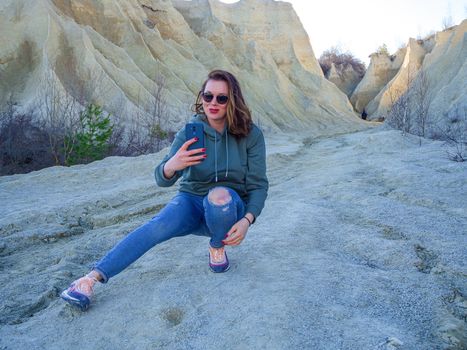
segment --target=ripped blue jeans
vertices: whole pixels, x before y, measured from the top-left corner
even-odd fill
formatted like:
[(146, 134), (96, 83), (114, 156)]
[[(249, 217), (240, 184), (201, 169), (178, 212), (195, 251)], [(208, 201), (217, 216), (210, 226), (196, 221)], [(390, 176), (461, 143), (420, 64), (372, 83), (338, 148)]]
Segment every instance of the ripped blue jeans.
[[(118, 274), (153, 247), (158, 244), (172, 238), (191, 234), (211, 237), (210, 243), (212, 247), (219, 248), (225, 246), (222, 242), (230, 228), (245, 214), (245, 204), (235, 191), (226, 187), (216, 187), (211, 189), (206, 197), (185, 192), (180, 192), (152, 219), (130, 233), (115, 246), (99, 261), (93, 265), (93, 269), (99, 272), (103, 278), (102, 282), (107, 283), (108, 279)], [(217, 191), (215, 189), (223, 189), (229, 192)], [(216, 196), (219, 192), (221, 196)]]

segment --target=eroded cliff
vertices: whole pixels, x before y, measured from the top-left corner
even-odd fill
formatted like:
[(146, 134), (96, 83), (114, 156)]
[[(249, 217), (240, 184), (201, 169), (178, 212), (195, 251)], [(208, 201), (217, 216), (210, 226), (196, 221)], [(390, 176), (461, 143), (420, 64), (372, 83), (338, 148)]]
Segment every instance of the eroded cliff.
[(108, 0), (35, 0), (9, 0), (0, 5), (0, 70), (0, 102), (2, 106), (9, 100), (31, 109), (37, 109), (51, 84), (55, 89), (68, 91), (79, 101), (95, 101), (113, 114), (129, 120), (138, 113), (147, 112), (155, 102), (158, 76), (164, 76), (164, 87), (167, 94), (167, 121), (173, 130), (181, 125), (191, 113), (190, 107), (207, 72), (216, 68), (226, 69), (237, 75), (243, 86), (247, 101), (253, 111), (254, 119), (266, 129), (297, 129), (307, 126), (315, 126), (314, 130), (352, 129), (358, 121), (345, 95), (324, 78), (312, 50), (308, 37), (291, 5), (284, 2), (243, 0), (233, 4), (225, 4), (215, 0), (179, 1), (127, 0), (112, 1)]

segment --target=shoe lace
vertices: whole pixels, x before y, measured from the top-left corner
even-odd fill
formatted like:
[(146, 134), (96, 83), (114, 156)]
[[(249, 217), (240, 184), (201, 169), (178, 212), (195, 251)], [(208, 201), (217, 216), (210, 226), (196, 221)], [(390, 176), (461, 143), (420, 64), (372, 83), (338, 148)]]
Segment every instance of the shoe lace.
[(213, 262), (221, 262), (225, 260), (224, 258), (225, 256), (224, 252), (224, 248), (212, 248), (211, 246), (210, 250)]

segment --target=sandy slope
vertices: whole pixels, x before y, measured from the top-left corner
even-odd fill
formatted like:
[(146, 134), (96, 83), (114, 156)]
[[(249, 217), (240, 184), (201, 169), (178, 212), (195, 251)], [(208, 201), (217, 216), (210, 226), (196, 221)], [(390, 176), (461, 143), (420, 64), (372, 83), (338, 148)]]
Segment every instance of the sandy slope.
[(440, 142), (426, 141), (419, 147), (417, 138), (400, 136), (400, 132), (376, 128), (360, 132), (317, 139), (286, 135), (268, 137), (268, 168), (271, 187), (266, 207), (243, 244), (228, 251), (233, 266), (227, 274), (215, 275), (207, 270), (207, 239), (192, 236), (171, 240), (155, 248), (107, 284), (96, 287), (96, 302), (86, 314), (73, 310), (57, 297), (58, 293), (128, 232), (152, 216), (173, 194), (175, 189), (160, 189), (155, 186), (152, 175), (153, 167), (162, 158), (159, 154), (128, 159), (115, 157), (84, 166), (47, 169), (29, 174), (0, 178), (0, 263), (0, 349), (218, 349), (304, 349), (461, 349), (467, 346), (465, 331), (467, 280), (466, 262), (467, 192), (467, 164), (450, 162)]

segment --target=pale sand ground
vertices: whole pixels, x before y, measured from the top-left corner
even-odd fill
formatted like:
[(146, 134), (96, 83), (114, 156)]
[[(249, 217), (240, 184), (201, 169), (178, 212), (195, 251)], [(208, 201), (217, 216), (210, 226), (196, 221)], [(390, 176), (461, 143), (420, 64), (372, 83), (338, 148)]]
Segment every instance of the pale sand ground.
[(0, 178), (0, 315), (0, 349), (7, 349), (299, 349), (466, 349), (467, 238), (467, 164), (449, 161), (440, 142), (425, 140), (420, 148), (416, 137), (401, 137), (401, 132), (377, 128), (360, 132), (315, 139), (292, 135), (268, 135), (268, 172), (271, 188), (265, 209), (241, 246), (228, 249), (232, 267), (229, 272), (217, 275), (210, 273), (207, 266), (207, 238), (191, 236), (170, 240), (153, 249), (106, 285), (97, 285), (95, 302), (86, 314), (73, 310), (56, 296), (127, 233), (154, 215), (177, 189), (158, 189), (153, 180), (153, 168), (163, 156), (159, 154), (128, 159), (115, 157), (84, 166), (50, 168), (28, 174)]

